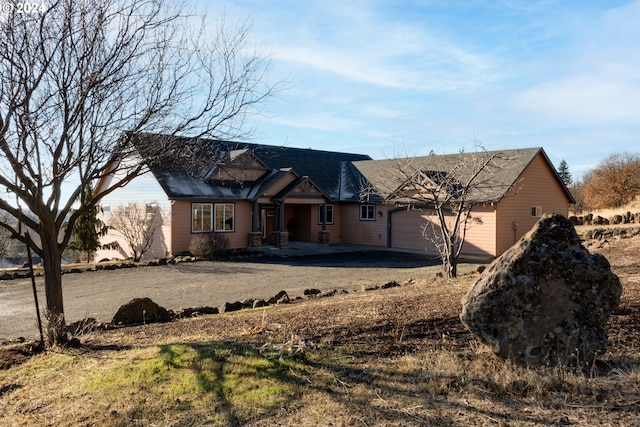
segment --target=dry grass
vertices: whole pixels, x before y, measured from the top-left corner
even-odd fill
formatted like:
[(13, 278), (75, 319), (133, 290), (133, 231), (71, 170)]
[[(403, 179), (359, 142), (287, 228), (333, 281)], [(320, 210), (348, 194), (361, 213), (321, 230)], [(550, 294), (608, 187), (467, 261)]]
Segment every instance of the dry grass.
[(640, 212), (640, 196), (636, 196), (634, 200), (628, 203), (624, 206), (617, 208), (595, 209), (579, 214), (581, 215), (589, 213), (593, 213), (594, 217), (599, 215), (604, 218), (609, 218), (615, 215), (623, 215), (627, 212), (631, 212), (633, 214)]
[(313, 300), (266, 308), (84, 335), (82, 347), (37, 355), (0, 373), (0, 425), (112, 426), (281, 425), (385, 426), (430, 425), (435, 426), (636, 425), (640, 405), (640, 282), (635, 259), (640, 238), (616, 241), (603, 250), (625, 286), (621, 307), (611, 320), (610, 349), (590, 372), (575, 372), (565, 369), (526, 369), (506, 363), (475, 342), (459, 321), (460, 299), (477, 276), (471, 273), (453, 281), (425, 276), (401, 287)]

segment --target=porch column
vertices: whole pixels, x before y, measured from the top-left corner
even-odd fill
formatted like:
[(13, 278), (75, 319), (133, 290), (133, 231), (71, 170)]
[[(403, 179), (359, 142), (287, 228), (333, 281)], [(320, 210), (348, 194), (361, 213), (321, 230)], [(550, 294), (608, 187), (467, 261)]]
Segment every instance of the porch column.
[(269, 236), (268, 237), (271, 244), (278, 246), (279, 226), (280, 206), (275, 202), (273, 212), (274, 212), (272, 220), (273, 226)]
[(277, 205), (278, 209), (277, 213), (278, 219), (277, 245), (280, 248), (284, 248), (288, 247), (288, 233), (285, 229), (285, 210), (284, 201), (283, 201)]
[(320, 211), (321, 211), (321, 217), (322, 227), (321, 231), (319, 231), (318, 235), (318, 239), (319, 243), (326, 244), (324, 243), (329, 243), (330, 239), (329, 233), (326, 229), (327, 223), (327, 207), (326, 203), (322, 203)]
[(284, 201), (278, 205), (278, 231), (283, 232), (285, 231), (285, 212)]
[(259, 226), (260, 214), (259, 205), (257, 201), (254, 201), (252, 207), (252, 230), (249, 234), (248, 239), (248, 247), (260, 247), (262, 239), (262, 233), (263, 232), (259, 231), (260, 225)]
[(260, 217), (259, 212), (259, 205), (257, 201), (254, 201), (252, 207), (252, 232), (258, 232), (259, 230), (259, 221)]
[(274, 207), (273, 226), (273, 231), (276, 232), (280, 231), (279, 226), (280, 207), (279, 204), (275, 204)]

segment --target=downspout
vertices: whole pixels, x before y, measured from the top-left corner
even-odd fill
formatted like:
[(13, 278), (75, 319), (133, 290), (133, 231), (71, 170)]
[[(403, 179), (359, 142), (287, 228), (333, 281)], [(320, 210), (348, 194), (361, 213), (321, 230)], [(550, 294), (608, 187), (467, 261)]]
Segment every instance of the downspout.
[(280, 202), (278, 210), (278, 222), (279, 220), (278, 231), (280, 232), (284, 232), (285, 230), (285, 217), (284, 200)]

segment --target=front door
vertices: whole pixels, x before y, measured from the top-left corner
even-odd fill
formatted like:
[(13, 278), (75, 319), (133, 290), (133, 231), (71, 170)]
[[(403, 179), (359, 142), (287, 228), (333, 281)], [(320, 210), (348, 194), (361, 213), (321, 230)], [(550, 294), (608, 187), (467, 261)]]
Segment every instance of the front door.
[(266, 207), (261, 209), (260, 220), (260, 225), (262, 232), (262, 237), (265, 241), (269, 239), (274, 229), (274, 214), (275, 212), (273, 207)]

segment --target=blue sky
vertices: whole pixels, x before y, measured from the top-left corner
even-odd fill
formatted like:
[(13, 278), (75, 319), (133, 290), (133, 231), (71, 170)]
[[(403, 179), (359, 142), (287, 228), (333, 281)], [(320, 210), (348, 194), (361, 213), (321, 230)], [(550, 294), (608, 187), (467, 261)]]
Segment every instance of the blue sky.
[(464, 0), (367, 1), (363, 0), (226, 0), (209, 7), (209, 16), (223, 9), (229, 19), (252, 19), (251, 39), (272, 61), (271, 80), (289, 80), (290, 88), (264, 105), (264, 116), (256, 119), (254, 142), (285, 146), (363, 153), (376, 158), (411, 155), (440, 154), (474, 150), (478, 144), (489, 150), (542, 146), (556, 166), (564, 158), (576, 179), (612, 152), (637, 151), (640, 128), (640, 1)]

